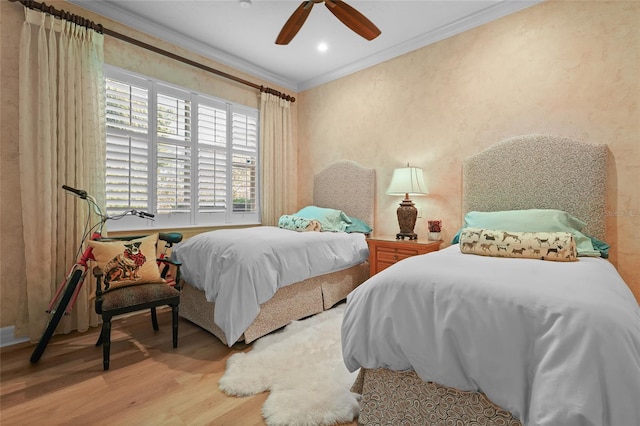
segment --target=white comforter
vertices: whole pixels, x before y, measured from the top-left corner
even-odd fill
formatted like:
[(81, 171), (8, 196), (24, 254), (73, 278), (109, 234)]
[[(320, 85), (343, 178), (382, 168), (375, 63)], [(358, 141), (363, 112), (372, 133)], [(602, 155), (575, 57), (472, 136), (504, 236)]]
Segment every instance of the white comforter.
[(610, 263), (602, 258), (581, 258), (576, 262), (558, 262), (524, 259), (486, 257), (461, 253), (456, 244), (441, 251), (406, 259), (372, 277), (349, 295), (342, 328), (343, 356), (349, 370), (354, 371), (360, 367), (399, 370), (413, 369), (422, 379), (461, 389), (482, 391), (494, 402), (513, 413), (527, 425), (600, 425), (623, 426), (640, 425), (640, 309), (630, 290)]
[(215, 303), (214, 321), (223, 331), (230, 346), (237, 341), (259, 313), (259, 305), (269, 300), (279, 288), (316, 276), (348, 268), (363, 262), (368, 258), (368, 248), (364, 235), (357, 233), (350, 234), (338, 232), (300, 232), (265, 226), (252, 228), (212, 231), (194, 236), (174, 247), (173, 256), (182, 263), (181, 274), (188, 283), (204, 291), (208, 301)]

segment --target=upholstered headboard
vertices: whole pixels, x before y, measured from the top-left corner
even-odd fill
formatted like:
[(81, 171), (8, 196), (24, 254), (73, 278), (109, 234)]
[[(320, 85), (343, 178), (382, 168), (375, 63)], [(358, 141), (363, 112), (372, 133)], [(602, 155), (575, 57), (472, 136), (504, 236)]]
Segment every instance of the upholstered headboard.
[(337, 209), (344, 211), (347, 215), (355, 217), (364, 221), (371, 226), (374, 227), (375, 170), (366, 168), (353, 161), (342, 161), (333, 164), (315, 175), (314, 179), (313, 200), (315, 206)]
[(463, 167), (463, 214), (472, 211), (492, 211), (543, 208), (564, 210), (587, 224), (583, 233), (604, 240), (605, 228), (606, 182), (606, 146), (586, 144), (562, 137), (539, 135), (525, 135), (504, 140), (465, 160)]

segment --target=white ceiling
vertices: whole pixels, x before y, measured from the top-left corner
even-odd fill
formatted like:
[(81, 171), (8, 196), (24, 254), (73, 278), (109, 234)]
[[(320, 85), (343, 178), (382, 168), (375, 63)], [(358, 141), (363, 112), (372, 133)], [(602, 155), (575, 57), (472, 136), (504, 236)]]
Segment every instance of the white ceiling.
[[(381, 30), (382, 34), (372, 41), (365, 40), (343, 24), (321, 4), (316, 3), (302, 28), (289, 45), (276, 45), (275, 40), (285, 22), (302, 1), (298, 0), (274, 1), (266, 0), (251, 0), (250, 7), (242, 7), (238, 0), (68, 0), (77, 5), (222, 63), (297, 92), (317, 86), (451, 36), (533, 5), (542, 0), (457, 0), (369, 1), (347, 0), (348, 4), (363, 14)], [(327, 52), (318, 52), (317, 45), (324, 41), (328, 46)]]

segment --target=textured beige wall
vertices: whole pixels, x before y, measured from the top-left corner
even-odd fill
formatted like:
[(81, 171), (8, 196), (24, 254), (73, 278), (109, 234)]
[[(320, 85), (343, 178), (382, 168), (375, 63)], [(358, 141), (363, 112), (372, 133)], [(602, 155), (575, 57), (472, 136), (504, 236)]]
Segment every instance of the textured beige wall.
[[(22, 239), (22, 225), (19, 200), (15, 197), (19, 181), (18, 156), (18, 64), (20, 30), (24, 17), (23, 5), (0, 0), (0, 56), (1, 66), (0, 81), (1, 95), (0, 112), (2, 131), (0, 170), (1, 176), (0, 193), (0, 327), (13, 325), (17, 316), (19, 287), (24, 285), (24, 245)], [(257, 90), (135, 46), (105, 35), (105, 63), (146, 75), (246, 105), (258, 108), (260, 96)], [(262, 80), (240, 72), (133, 30), (64, 1), (54, 0), (45, 3), (59, 9), (63, 9), (100, 23), (107, 28), (251, 82), (271, 87), (297, 97), (296, 94)], [(295, 138), (298, 102), (292, 104), (292, 117)], [(192, 235), (195, 229), (184, 230), (185, 236)]]
[(640, 271), (637, 266), (640, 253), (640, 109), (640, 2), (549, 1), (306, 92), (300, 95), (299, 126), (299, 205), (309, 204), (313, 174), (336, 160), (351, 159), (377, 170), (376, 231), (393, 235), (398, 232), (395, 212), (400, 198), (385, 195), (393, 169), (409, 162), (424, 169), (430, 196), (413, 199), (424, 212), (415, 228), (422, 239), (427, 235), (426, 220), (435, 218), (444, 220), (444, 237), (448, 242), (461, 224), (461, 170), (463, 159), (505, 138), (523, 134), (537, 133), (559, 135), (594, 144), (607, 144), (611, 153), (608, 181), (608, 206), (607, 241), (612, 244), (611, 259), (640, 301)]

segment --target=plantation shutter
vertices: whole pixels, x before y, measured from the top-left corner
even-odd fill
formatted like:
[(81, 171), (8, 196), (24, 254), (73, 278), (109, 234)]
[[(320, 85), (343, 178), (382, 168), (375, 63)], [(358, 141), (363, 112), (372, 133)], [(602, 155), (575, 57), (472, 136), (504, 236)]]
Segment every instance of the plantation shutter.
[(141, 79), (138, 84), (120, 81), (115, 78), (106, 78), (106, 201), (108, 214), (117, 214), (129, 209), (150, 210), (148, 157), (149, 153), (149, 105), (148, 101), (149, 83)]
[(138, 217), (126, 216), (120, 220), (109, 222), (108, 229), (113, 230), (143, 229), (157, 227), (169, 227), (259, 224), (258, 142), (258, 110), (108, 66), (105, 69), (107, 98), (106, 106), (107, 126), (106, 181), (107, 215), (116, 215), (131, 209), (142, 210), (155, 214), (154, 219), (143, 221)]
[(235, 108), (232, 117), (232, 139), (231, 143), (232, 151), (232, 180), (233, 214), (259, 219), (257, 214), (258, 200), (257, 196), (258, 174), (258, 116), (254, 110)]
[(199, 220), (204, 216), (217, 217), (216, 221), (224, 221), (227, 207), (227, 161), (228, 157), (227, 140), (227, 119), (228, 115), (226, 105), (222, 102), (215, 102), (209, 99), (205, 99), (200, 102), (198, 110), (198, 134), (199, 138), (198, 149), (198, 189), (197, 212)]
[(156, 127), (157, 131), (156, 156), (156, 177), (157, 213), (160, 223), (171, 221), (172, 224), (191, 224), (191, 209), (192, 187), (191, 175), (192, 165), (192, 110), (190, 97), (188, 93), (164, 87), (160, 87), (157, 94), (156, 109)]

